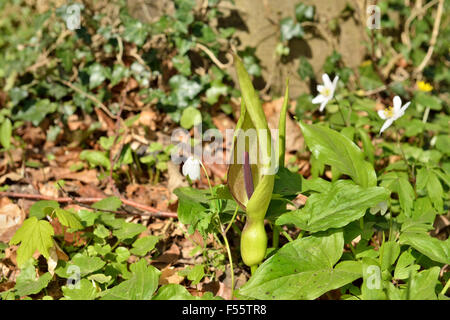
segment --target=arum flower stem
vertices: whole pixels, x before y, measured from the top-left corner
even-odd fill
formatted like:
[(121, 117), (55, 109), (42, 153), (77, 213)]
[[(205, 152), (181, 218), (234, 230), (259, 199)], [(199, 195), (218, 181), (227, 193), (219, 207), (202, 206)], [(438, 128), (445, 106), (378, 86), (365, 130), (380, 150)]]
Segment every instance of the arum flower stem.
[(226, 234), (227, 232), (230, 228), (232, 224), (233, 224), (237, 214), (239, 206), (236, 203), (236, 208), (232, 218), (229, 224), (225, 230), (224, 233)]
[[(221, 230), (222, 236), (224, 240), (225, 245), (227, 252), (228, 258), (230, 263), (231, 281), (231, 299), (233, 299), (234, 293), (234, 273), (233, 262), (230, 247), (227, 238), (226, 234), (226, 230), (223, 230), (223, 228), (221, 224)], [(232, 223), (231, 221), (230, 225)]]
[(253, 265), (252, 267), (251, 265), (251, 273), (253, 276), (256, 271), (258, 266), (257, 265)]

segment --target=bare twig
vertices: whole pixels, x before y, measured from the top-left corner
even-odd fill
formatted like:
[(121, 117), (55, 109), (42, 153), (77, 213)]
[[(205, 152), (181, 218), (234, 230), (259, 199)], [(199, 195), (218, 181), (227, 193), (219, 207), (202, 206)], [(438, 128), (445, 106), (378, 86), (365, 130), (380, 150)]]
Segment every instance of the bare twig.
[(440, 0), (439, 3), (437, 10), (436, 17), (434, 24), (430, 42), (426, 55), (419, 66), (414, 70), (414, 74), (416, 75), (422, 72), (425, 67), (431, 58), (433, 53), (439, 31), (440, 22), (442, 17), (443, 11), (444, 0)]
[(226, 54), (228, 61), (226, 64), (224, 64), (218, 60), (214, 53), (205, 46), (199, 43), (196, 43), (196, 47), (208, 55), (211, 60), (221, 69), (223, 70), (231, 66), (233, 62), (233, 58), (231, 54), (229, 53)]
[(55, 79), (58, 81), (75, 91), (92, 101), (100, 107), (110, 118), (115, 119), (117, 117), (113, 115), (107, 107), (94, 96), (86, 92), (69, 82), (65, 80), (61, 79)]
[[(52, 200), (61, 203), (84, 203), (84, 204), (97, 202), (106, 198), (96, 197), (87, 198), (81, 197), (72, 198), (70, 197), (62, 197), (56, 198), (48, 196), (37, 194), (28, 194), (12, 192), (0, 192), (0, 196), (14, 198), (19, 198), (35, 200)], [(155, 208), (132, 201), (121, 197), (120, 199), (122, 203), (143, 211), (142, 213), (131, 213), (120, 211), (109, 211), (110, 212), (120, 214), (129, 214), (147, 216), (151, 216), (165, 218), (177, 218), (177, 213), (173, 212), (168, 212), (160, 211)], [(108, 212), (107, 210), (99, 210), (101, 211)], [(95, 210), (94, 207), (90, 209)]]
[(426, 4), (426, 5), (419, 9), (415, 9), (408, 18), (405, 23), (403, 35), (402, 33), (402, 41), (409, 47), (407, 48), (411, 48), (410, 31), (410, 26), (413, 20), (419, 15), (427, 10), (431, 7), (438, 3), (441, 0), (433, 0)]

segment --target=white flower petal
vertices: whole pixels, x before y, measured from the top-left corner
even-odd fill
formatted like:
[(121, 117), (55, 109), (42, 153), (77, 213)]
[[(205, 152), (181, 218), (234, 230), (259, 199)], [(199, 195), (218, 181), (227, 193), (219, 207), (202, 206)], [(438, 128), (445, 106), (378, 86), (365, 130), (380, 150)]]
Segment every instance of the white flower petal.
[(327, 100), (326, 97), (320, 94), (321, 95), (316, 96), (312, 101), (313, 105), (314, 104), (322, 103), (322, 102)]
[(406, 103), (400, 110), (404, 112), (402, 113), (404, 113), (411, 103), (412, 102), (410, 102)]
[(401, 98), (399, 96), (395, 96), (393, 100), (393, 108), (394, 114), (400, 110), (402, 105)]
[(322, 102), (320, 107), (319, 110), (321, 112), (323, 112), (324, 109), (329, 100), (327, 98), (326, 100)]
[(382, 127), (380, 131), (380, 134), (386, 130), (389, 126), (391, 126), (394, 121), (394, 119), (392, 118), (390, 118), (386, 120)]
[(335, 78), (333, 80), (333, 85), (332, 83), (333, 87), (333, 93), (336, 88), (339, 78), (339, 76), (335, 76)]
[(328, 75), (329, 74), (323, 74), (322, 77), (323, 82), (325, 86), (325, 87), (330, 88), (332, 87), (332, 84), (330, 79)]
[(182, 168), (182, 172), (184, 176), (189, 176), (189, 178), (193, 181), (200, 179), (200, 162), (199, 160), (192, 157), (189, 157), (184, 164)]
[(384, 110), (378, 110), (378, 114), (381, 119), (385, 120), (387, 118), (385, 113)]
[(324, 85), (317, 85), (317, 90), (320, 94), (324, 89), (325, 88)]

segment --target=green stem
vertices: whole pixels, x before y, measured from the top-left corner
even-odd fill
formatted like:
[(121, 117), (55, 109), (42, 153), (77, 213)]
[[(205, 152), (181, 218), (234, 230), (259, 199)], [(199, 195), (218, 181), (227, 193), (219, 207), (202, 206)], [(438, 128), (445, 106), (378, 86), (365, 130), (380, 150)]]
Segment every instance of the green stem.
[(236, 204), (236, 208), (232, 218), (229, 224), (225, 230), (226, 231), (224, 231), (226, 235), (227, 232), (230, 228), (232, 224), (233, 224), (237, 214), (239, 206), (240, 205)]
[(447, 291), (450, 286), (450, 281), (449, 279), (446, 283), (446, 284), (440, 293), (440, 294), (445, 295)]
[(293, 240), (291, 236), (290, 238), (290, 235), (284, 230), (281, 231), (283, 235), (287, 238), (289, 242), (292, 242)]
[(256, 271), (258, 267), (257, 265), (253, 265), (252, 267), (251, 265), (251, 273), (253, 276)]
[[(403, 159), (407, 167), (408, 174), (409, 178), (413, 181), (415, 181), (415, 177), (413, 172), (412, 171), (406, 156), (400, 142), (400, 136), (398, 128), (394, 123), (393, 125), (396, 132), (396, 135), (397, 145), (401, 153)], [(414, 190), (415, 194), (416, 193), (415, 188)], [(414, 185), (414, 189), (415, 187), (415, 183)], [(417, 198), (417, 193), (416, 196)]]
[(233, 262), (230, 247), (226, 236), (226, 232), (222, 231), (222, 236), (224, 240), (230, 264), (231, 280), (231, 299), (233, 299), (234, 293), (234, 275)]
[(274, 225), (273, 230), (273, 246), (274, 248), (278, 248), (279, 246), (279, 238), (281, 230), (281, 227), (276, 225)]

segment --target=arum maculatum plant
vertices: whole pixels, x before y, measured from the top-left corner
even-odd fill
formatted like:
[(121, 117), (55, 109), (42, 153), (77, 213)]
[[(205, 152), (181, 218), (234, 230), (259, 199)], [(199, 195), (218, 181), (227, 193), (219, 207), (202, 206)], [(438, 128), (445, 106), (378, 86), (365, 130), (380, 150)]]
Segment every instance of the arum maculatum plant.
[(285, 138), (285, 121), (287, 106), (287, 99), (285, 99), (280, 116), (280, 121), (278, 133), (278, 150), (273, 146), (271, 133), (258, 96), (252, 84), (251, 80), (240, 59), (235, 55), (235, 64), (242, 95), (240, 117), (237, 124), (234, 137), (232, 157), (228, 169), (228, 187), (233, 197), (246, 214), (245, 225), (241, 235), (241, 256), (244, 263), (251, 268), (252, 274), (264, 258), (266, 253), (268, 238), (265, 230), (264, 219), (270, 203), (274, 187), (275, 177), (278, 167), (284, 162)]

